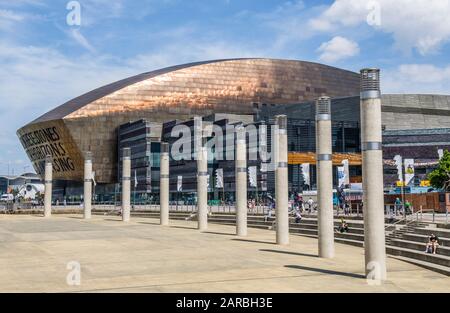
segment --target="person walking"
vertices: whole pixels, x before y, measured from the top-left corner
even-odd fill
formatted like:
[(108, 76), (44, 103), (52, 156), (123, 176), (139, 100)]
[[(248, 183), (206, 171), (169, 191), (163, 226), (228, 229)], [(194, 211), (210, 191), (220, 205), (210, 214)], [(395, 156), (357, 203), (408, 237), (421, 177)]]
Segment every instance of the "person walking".
[(402, 200), (401, 202), (400, 198), (397, 197), (394, 204), (394, 215), (397, 215), (397, 212), (399, 212), (402, 206)]
[(314, 204), (314, 200), (310, 197), (309, 196), (308, 202), (307, 200), (309, 214), (311, 214), (313, 209)]

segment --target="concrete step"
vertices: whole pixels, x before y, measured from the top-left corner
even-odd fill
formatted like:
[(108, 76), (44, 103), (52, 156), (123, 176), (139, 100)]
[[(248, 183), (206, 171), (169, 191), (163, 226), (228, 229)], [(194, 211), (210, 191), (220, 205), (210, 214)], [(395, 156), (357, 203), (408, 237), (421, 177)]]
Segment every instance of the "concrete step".
[[(302, 221), (299, 223), (291, 222), (289, 226), (290, 229), (300, 228), (304, 229), (313, 230), (317, 231), (317, 224), (309, 224), (309, 221)], [(248, 225), (256, 225), (265, 226), (268, 228), (273, 226), (274, 225), (273, 221), (270, 221), (266, 222), (262, 220), (258, 220), (248, 219)], [(220, 217), (218, 218), (217, 216), (213, 215), (214, 216), (208, 218), (211, 222), (213, 221), (217, 223), (226, 223), (235, 224), (235, 219), (228, 219)], [(364, 232), (362, 228), (355, 228), (349, 227), (349, 233), (354, 234), (363, 234)], [(336, 224), (336, 228), (339, 225), (341, 224)]]
[(364, 235), (360, 234), (347, 233), (343, 233), (335, 232), (335, 238), (340, 238), (353, 240), (357, 241), (364, 242)]
[(441, 255), (437, 255), (429, 254), (415, 250), (410, 249), (401, 247), (393, 246), (390, 245), (385, 247), (388, 254), (405, 257), (434, 264), (445, 266), (450, 268), (450, 257)]
[(290, 232), (291, 234), (295, 234), (304, 235), (310, 237), (317, 238), (318, 234), (317, 229), (307, 229), (299, 227), (295, 227), (297, 228), (290, 228)]
[[(428, 236), (426, 235), (411, 233), (405, 233), (400, 236), (400, 238), (406, 240), (411, 241), (424, 243), (428, 242)], [(443, 246), (450, 247), (450, 239), (439, 237), (439, 242), (441, 246)]]
[(449, 267), (436, 264), (411, 258), (402, 256), (389, 256), (391, 257), (405, 262), (410, 263), (423, 268), (448, 276), (450, 276), (450, 269)]
[[(211, 214), (211, 218), (217, 218), (231, 220), (235, 220), (235, 215)], [(247, 220), (248, 218), (248, 222), (255, 221), (265, 221), (266, 219), (264, 216), (260, 216), (248, 215)], [(305, 218), (303, 218), (300, 223), (303, 223), (317, 225), (317, 219)], [(364, 227), (363, 223), (357, 222), (348, 222), (346, 223), (350, 226), (348, 227), (358, 228), (362, 228)], [(334, 222), (335, 226), (339, 226), (341, 224), (340, 221), (336, 220)], [(295, 219), (294, 217), (290, 217), (289, 219), (291, 223), (295, 223)], [(267, 218), (268, 222), (269, 221), (273, 222), (275, 219), (275, 217)]]
[(414, 231), (414, 233), (419, 234), (430, 236), (432, 233), (439, 237), (439, 238), (443, 238), (450, 239), (450, 230), (438, 228), (415, 228)]
[[(421, 252), (425, 251), (426, 245), (426, 243), (422, 243), (404, 240), (402, 239), (391, 239), (389, 242), (390, 245), (400, 247), (407, 248), (412, 250), (416, 250), (420, 252)], [(437, 254), (439, 255), (450, 256), (450, 249), (449, 247), (445, 247), (439, 246), (437, 249)]]
[(343, 244), (346, 244), (359, 247), (364, 247), (364, 242), (359, 240), (355, 240), (344, 238), (335, 237), (335, 242)]
[(440, 228), (446, 229), (450, 229), (450, 223), (437, 223), (437, 227)]

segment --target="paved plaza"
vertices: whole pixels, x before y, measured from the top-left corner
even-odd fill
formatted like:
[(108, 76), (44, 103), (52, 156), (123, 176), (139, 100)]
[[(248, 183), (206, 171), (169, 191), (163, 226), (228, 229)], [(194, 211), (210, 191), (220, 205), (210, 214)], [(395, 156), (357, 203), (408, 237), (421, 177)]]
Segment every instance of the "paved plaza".
[[(131, 217), (131, 222), (126, 224), (118, 216), (93, 216), (93, 220), (83, 220), (80, 215), (55, 215), (50, 219), (34, 216), (0, 215), (0, 292), (234, 292), (441, 292), (450, 291), (450, 278), (389, 257), (387, 261), (389, 281), (380, 286), (369, 286), (363, 276), (364, 252), (362, 248), (336, 244), (336, 257), (332, 260), (317, 258), (317, 239), (291, 235), (289, 247), (275, 245), (275, 232), (267, 230), (249, 229), (249, 237), (239, 238), (234, 235), (235, 227), (213, 224), (209, 224), (209, 232), (201, 233), (196, 229), (197, 223), (189, 221), (171, 221), (171, 227), (161, 227), (157, 219)], [(71, 260), (81, 264), (81, 285), (69, 286), (65, 280), (70, 271), (66, 266)]]

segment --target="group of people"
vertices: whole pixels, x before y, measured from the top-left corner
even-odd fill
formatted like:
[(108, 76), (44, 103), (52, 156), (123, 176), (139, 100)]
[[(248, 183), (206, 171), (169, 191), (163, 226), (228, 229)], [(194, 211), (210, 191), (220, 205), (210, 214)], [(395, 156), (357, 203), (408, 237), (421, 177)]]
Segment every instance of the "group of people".
[(403, 202), (399, 199), (401, 198), (396, 198), (395, 202), (394, 203), (393, 211), (389, 212), (394, 215), (403, 213), (410, 214), (412, 213), (412, 205), (407, 199), (405, 202), (403, 206)]
[[(289, 214), (295, 216), (295, 222), (299, 224), (302, 219), (302, 214), (305, 210), (311, 213), (316, 209), (316, 204), (314, 200), (310, 197), (307, 201), (304, 201), (303, 197), (300, 193), (296, 193), (291, 196), (289, 210)], [(275, 201), (271, 201), (268, 206), (268, 211), (265, 217), (265, 221), (272, 217), (275, 211)]]
[(291, 202), (290, 200), (291, 205), (291, 209), (296, 210), (300, 210), (301, 212), (306, 211), (310, 213), (312, 213), (316, 208), (316, 203), (311, 197), (306, 201), (305, 202), (302, 195), (298, 193), (294, 193), (291, 197)]

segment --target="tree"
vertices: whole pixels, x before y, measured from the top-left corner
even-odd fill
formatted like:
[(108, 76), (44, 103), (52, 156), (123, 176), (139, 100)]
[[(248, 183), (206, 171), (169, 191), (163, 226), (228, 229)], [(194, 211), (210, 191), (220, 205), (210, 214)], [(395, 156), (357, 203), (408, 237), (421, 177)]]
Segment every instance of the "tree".
[(432, 172), (428, 176), (430, 183), (433, 187), (438, 189), (442, 189), (446, 191), (450, 191), (450, 153), (447, 149), (439, 162), (438, 167)]

